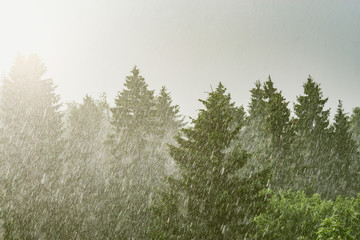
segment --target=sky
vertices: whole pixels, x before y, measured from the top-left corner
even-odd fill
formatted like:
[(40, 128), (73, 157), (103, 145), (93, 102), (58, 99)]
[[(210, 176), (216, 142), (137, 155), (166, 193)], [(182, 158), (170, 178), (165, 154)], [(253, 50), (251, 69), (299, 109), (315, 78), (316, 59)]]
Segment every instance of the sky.
[(124, 80), (136, 64), (149, 87), (157, 92), (163, 86), (167, 87), (175, 103), (179, 105), (182, 114), (195, 117), (198, 109), (202, 108), (199, 98), (203, 99), (221, 80), (238, 106), (243, 105), (247, 107), (250, 100), (250, 90), (257, 80), (266, 81), (269, 75), (290, 103), (290, 108), (303, 91), (302, 85), (310, 74), (321, 85), (325, 97), (330, 97), (327, 106), (334, 113), (339, 99), (343, 100), (344, 109), (350, 113), (354, 107), (360, 106), (360, 1), (343, 0), (339, 1), (323, 0), (216, 0), (132, 0), (126, 1), (116, 0), (32, 1), (0, 0), (0, 73), (3, 77), (8, 73), (17, 54), (37, 54), (47, 67), (46, 78), (52, 78), (57, 87), (56, 91), (61, 97), (62, 102), (81, 101), (86, 94), (97, 97), (103, 92), (107, 93), (109, 102), (113, 105), (116, 94), (123, 89)]

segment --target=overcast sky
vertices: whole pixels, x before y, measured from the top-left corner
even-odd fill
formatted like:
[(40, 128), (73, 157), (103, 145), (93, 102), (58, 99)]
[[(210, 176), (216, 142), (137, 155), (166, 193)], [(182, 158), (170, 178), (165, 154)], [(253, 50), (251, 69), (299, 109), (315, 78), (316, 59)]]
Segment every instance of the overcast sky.
[(122, 90), (124, 81), (134, 65), (138, 66), (149, 87), (158, 90), (164, 84), (171, 93), (175, 103), (179, 105), (183, 114), (195, 116), (196, 110), (203, 106), (196, 99), (207, 97), (206, 93), (220, 81), (227, 87), (237, 105), (248, 105), (250, 97), (249, 90), (253, 87), (256, 80), (266, 81), (269, 74), (288, 100), (292, 102), (303, 92), (302, 85), (310, 74), (322, 87), (325, 96), (330, 98), (327, 106), (335, 110), (338, 99), (342, 99), (347, 113), (360, 104), (360, 1), (332, 0), (226, 0), (222, 1), (204, 0), (141, 0), (117, 1), (113, 0), (83, 1), (8, 1), (0, 0), (0, 74), (7, 74), (17, 53), (25, 54), (36, 53), (48, 68), (47, 77), (51, 77), (58, 86), (57, 91), (63, 102), (75, 101), (80, 102), (86, 93), (96, 97), (102, 92), (106, 92), (110, 103), (113, 104), (115, 95)]

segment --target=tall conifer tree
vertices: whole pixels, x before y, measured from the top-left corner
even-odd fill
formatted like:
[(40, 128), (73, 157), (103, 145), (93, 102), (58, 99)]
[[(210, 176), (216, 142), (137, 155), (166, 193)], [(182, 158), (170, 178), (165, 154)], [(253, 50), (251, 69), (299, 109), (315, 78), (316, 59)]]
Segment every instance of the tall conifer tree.
[(148, 86), (136, 67), (134, 67), (130, 76), (126, 77), (125, 87), (118, 95), (115, 100), (115, 107), (111, 109), (113, 115), (112, 120), (113, 132), (109, 138), (109, 145), (112, 155), (112, 176), (114, 176), (114, 182), (113, 186), (117, 186), (113, 192), (118, 192), (115, 196), (114, 217), (113, 226), (115, 237), (143, 239), (146, 233), (150, 219), (148, 208), (154, 194), (154, 189), (160, 185), (165, 173), (166, 159), (164, 152), (167, 150), (166, 141), (171, 140), (171, 137), (182, 123), (177, 119), (178, 107), (171, 105), (172, 101), (165, 88), (161, 89), (159, 97), (154, 97), (154, 91), (148, 89)]
[(329, 195), (335, 198), (339, 195), (348, 196), (356, 196), (359, 190), (359, 182), (358, 178), (359, 164), (357, 160), (356, 143), (352, 137), (350, 129), (350, 125), (349, 118), (344, 111), (341, 100), (339, 102), (337, 111), (334, 117), (334, 122), (332, 127), (331, 150), (332, 155), (331, 158), (331, 162), (327, 165), (328, 171), (328, 178), (331, 183), (331, 187), (329, 187)]
[(293, 151), (294, 155), (293, 162), (294, 185), (295, 189), (304, 190), (309, 194), (312, 194), (316, 192), (326, 194), (326, 188), (325, 188), (327, 176), (326, 165), (327, 167), (330, 157), (330, 142), (329, 117), (330, 111), (325, 109), (325, 105), (328, 99), (323, 97), (323, 94), (319, 84), (313, 81), (310, 75), (306, 82), (303, 86), (304, 90), (304, 95), (297, 97), (297, 102), (294, 106), (295, 117), (294, 122), (294, 126), (296, 137), (293, 146)]
[[(242, 173), (241, 171), (250, 156), (238, 146), (232, 146), (233, 141), (237, 138), (241, 125), (234, 126), (237, 109), (231, 101), (230, 95), (225, 93), (226, 89), (220, 82), (215, 91), (211, 92), (206, 100), (200, 100), (206, 108), (199, 111), (198, 118), (192, 121), (193, 127), (182, 129), (181, 133), (176, 138), (178, 146), (170, 146), (170, 154), (179, 168), (181, 178), (169, 178), (167, 191), (162, 194), (153, 208), (154, 218), (154, 223), (151, 236), (155, 239), (236, 239), (244, 236), (250, 231), (251, 219), (259, 209), (258, 191), (265, 186), (267, 179), (258, 174), (251, 176)], [(182, 200), (186, 204), (181, 204)]]

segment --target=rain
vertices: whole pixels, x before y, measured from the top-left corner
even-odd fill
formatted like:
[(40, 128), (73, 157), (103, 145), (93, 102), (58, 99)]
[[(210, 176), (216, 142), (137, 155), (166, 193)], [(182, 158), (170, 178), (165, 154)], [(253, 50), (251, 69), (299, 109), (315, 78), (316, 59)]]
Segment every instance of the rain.
[(360, 58), (359, 4), (354, 1), (328, 2), (264, 1), (155, 1), (151, 3), (144, 1), (77, 1), (73, 4), (50, 1), (0, 1), (0, 26), (4, 34), (0, 44), (0, 191), (0, 239), (284, 239), (360, 239), (360, 87), (358, 62)]

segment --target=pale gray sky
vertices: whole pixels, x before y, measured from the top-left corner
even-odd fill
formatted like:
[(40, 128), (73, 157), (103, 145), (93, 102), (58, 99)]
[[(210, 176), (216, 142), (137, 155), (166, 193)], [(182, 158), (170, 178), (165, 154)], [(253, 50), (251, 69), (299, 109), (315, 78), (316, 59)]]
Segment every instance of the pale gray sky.
[(211, 84), (215, 88), (219, 80), (223, 82), (238, 105), (247, 105), (250, 99), (249, 91), (257, 80), (265, 81), (270, 73), (277, 87), (282, 90), (289, 101), (294, 101), (296, 96), (302, 93), (302, 85), (310, 74), (322, 86), (324, 95), (329, 97), (329, 107), (335, 110), (338, 99), (342, 99), (347, 112), (360, 105), (360, 1), (332, 0), (227, 0), (223, 1), (203, 0), (140, 0), (118, 1), (112, 0), (84, 1), (30, 1), (0, 0), (0, 72), (7, 74), (18, 52), (24, 54), (37, 53), (48, 68), (47, 76), (52, 78), (58, 87), (57, 91), (64, 102), (75, 100), (79, 102), (86, 93), (97, 97), (100, 92), (107, 92), (111, 105), (117, 92), (122, 89), (125, 78), (136, 63), (150, 88), (158, 90), (163, 84), (170, 90), (175, 103), (180, 105), (182, 114), (194, 116), (201, 105), (196, 99), (205, 98)]

